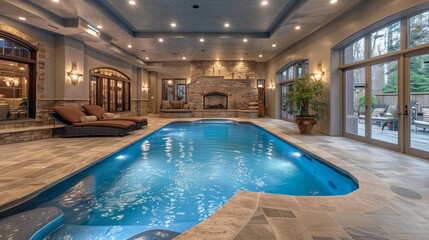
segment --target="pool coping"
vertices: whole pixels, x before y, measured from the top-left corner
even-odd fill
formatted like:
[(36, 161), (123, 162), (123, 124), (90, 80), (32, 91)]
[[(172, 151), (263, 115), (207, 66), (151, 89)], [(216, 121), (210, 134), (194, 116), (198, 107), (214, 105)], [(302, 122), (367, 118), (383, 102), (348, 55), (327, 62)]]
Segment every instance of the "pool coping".
[[(249, 221), (258, 207), (272, 207), (278, 209), (306, 212), (366, 212), (380, 208), (386, 204), (392, 196), (390, 188), (375, 175), (346, 161), (332, 155), (325, 151), (318, 149), (318, 144), (308, 144), (292, 136), (283, 134), (278, 128), (271, 127), (255, 119), (216, 118), (216, 120), (229, 120), (239, 122), (249, 122), (290, 143), (345, 171), (355, 178), (359, 183), (359, 188), (353, 192), (343, 196), (314, 196), (306, 197), (259, 193), (257, 192), (241, 191), (235, 194), (232, 198), (210, 217), (177, 237), (174, 239), (229, 239), (234, 238)], [(20, 189), (21, 195), (16, 194), (5, 201), (0, 202), (0, 211), (28, 200), (53, 185), (85, 169), (140, 139), (149, 135), (169, 123), (176, 122), (207, 120), (207, 118), (187, 118), (185, 119), (164, 119), (167, 123), (155, 124), (155, 127), (148, 128), (149, 131), (137, 136), (131, 138), (122, 145), (108, 154), (97, 159), (90, 159), (86, 162), (75, 166), (70, 172), (49, 182), (33, 187), (31, 192)]]

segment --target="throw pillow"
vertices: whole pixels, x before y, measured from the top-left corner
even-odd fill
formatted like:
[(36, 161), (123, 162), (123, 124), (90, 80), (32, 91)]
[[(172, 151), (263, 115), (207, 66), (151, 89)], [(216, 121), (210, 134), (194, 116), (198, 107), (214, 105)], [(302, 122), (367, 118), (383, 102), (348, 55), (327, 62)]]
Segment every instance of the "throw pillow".
[(184, 104), (183, 107), (183, 109), (189, 109), (189, 105), (188, 104)]
[(102, 115), (103, 119), (110, 119), (114, 118), (114, 114), (112, 113), (106, 113), (108, 112), (105, 113)]
[(84, 116), (80, 117), (80, 122), (88, 122), (97, 121), (97, 117), (93, 115), (89, 115), (91, 116)]
[(180, 109), (180, 102), (178, 101), (172, 101), (171, 104), (171, 108), (174, 109)]
[(161, 108), (164, 109), (171, 109), (170, 101), (166, 100), (163, 100), (161, 103)]

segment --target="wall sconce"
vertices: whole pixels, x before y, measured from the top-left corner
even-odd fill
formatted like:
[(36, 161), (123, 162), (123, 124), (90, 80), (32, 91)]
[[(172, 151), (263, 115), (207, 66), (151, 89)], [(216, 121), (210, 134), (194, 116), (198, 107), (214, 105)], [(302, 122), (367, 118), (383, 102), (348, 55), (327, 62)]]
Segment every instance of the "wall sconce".
[(80, 77), (82, 77), (82, 74), (78, 72), (77, 67), (78, 66), (74, 63), (72, 64), (72, 68), (68, 73), (67, 71), (67, 75), (68, 75), (70, 79), (72, 84), (75, 85), (77, 84)]
[(145, 86), (142, 87), (142, 91), (144, 92), (148, 92), (149, 88), (146, 84)]
[(267, 88), (270, 89), (275, 89), (276, 86), (275, 85), (272, 81), (270, 84), (269, 83)]
[(310, 75), (311, 78), (315, 81), (321, 81), (325, 73), (326, 72), (322, 71), (322, 66), (323, 65), (319, 64), (318, 63), (317, 68), (316, 72), (315, 72), (311, 74)]

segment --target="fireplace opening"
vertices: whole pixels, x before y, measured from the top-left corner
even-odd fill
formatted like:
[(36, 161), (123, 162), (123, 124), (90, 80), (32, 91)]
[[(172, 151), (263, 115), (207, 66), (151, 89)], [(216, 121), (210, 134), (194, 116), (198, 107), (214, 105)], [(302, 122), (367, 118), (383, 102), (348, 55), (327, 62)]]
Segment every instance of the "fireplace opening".
[(212, 92), (204, 95), (204, 109), (228, 109), (228, 98), (227, 94), (222, 93), (218, 92)]

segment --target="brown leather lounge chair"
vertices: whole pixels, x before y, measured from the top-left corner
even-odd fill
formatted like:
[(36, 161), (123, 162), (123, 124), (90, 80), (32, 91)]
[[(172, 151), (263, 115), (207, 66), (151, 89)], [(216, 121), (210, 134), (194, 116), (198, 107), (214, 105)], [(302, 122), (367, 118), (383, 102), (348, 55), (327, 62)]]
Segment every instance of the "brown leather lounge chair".
[(57, 129), (56, 132), (60, 133), (64, 137), (71, 137), (94, 136), (123, 136), (135, 130), (136, 126), (135, 122), (122, 120), (123, 121), (99, 121), (94, 117), (86, 116), (83, 112), (76, 108), (71, 106), (55, 106), (53, 109), (55, 113), (51, 113), (51, 116), (60, 122), (67, 126), (63, 128)]
[(146, 127), (148, 123), (147, 118), (139, 116), (121, 117), (117, 118), (113, 118), (113, 114), (107, 112), (101, 107), (97, 105), (83, 105), (84, 110), (90, 115), (92, 115), (96, 116), (98, 120), (103, 121), (113, 121), (122, 120), (131, 121), (136, 123), (136, 128), (139, 129), (143, 127)]

